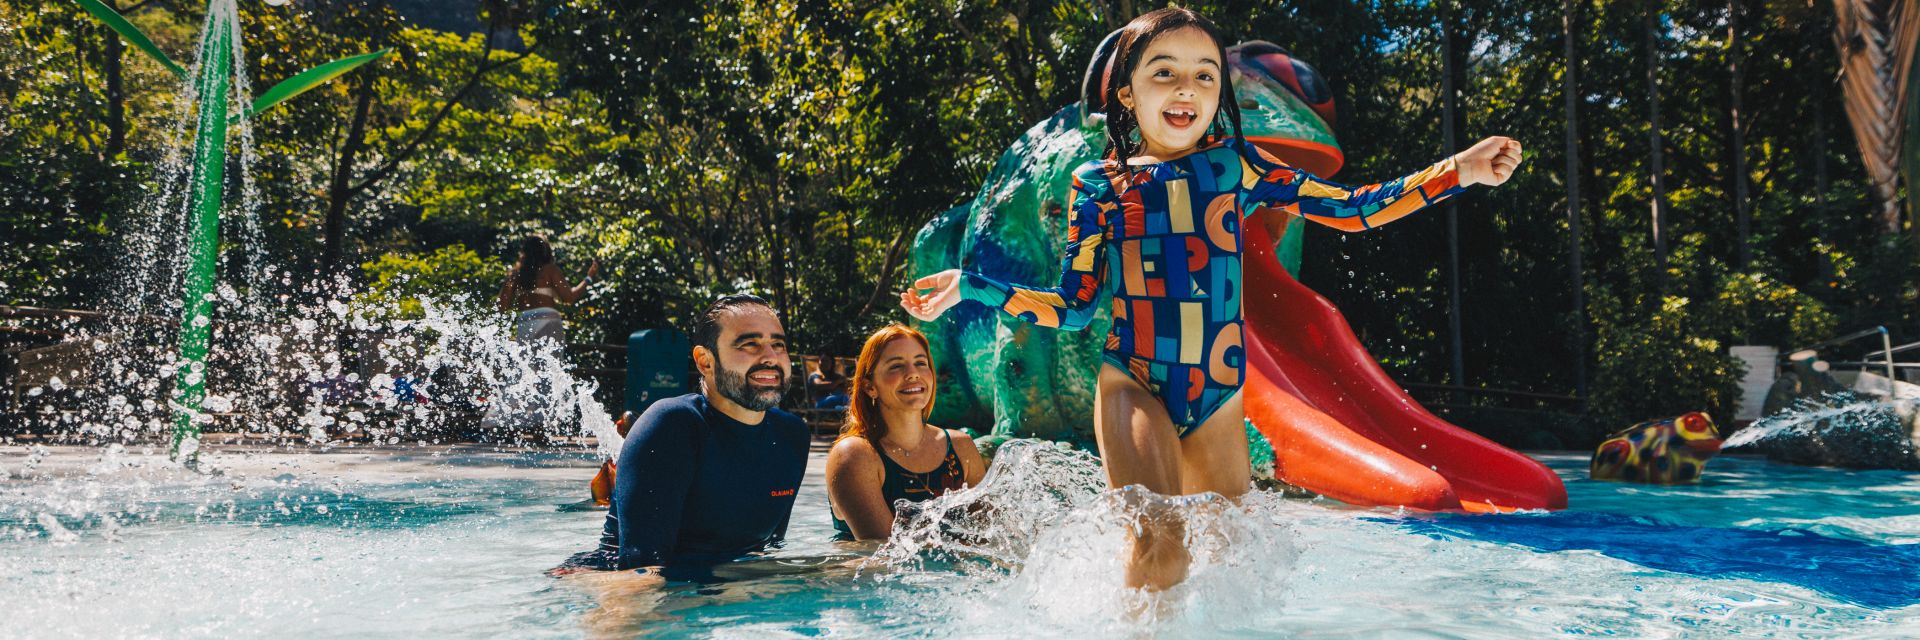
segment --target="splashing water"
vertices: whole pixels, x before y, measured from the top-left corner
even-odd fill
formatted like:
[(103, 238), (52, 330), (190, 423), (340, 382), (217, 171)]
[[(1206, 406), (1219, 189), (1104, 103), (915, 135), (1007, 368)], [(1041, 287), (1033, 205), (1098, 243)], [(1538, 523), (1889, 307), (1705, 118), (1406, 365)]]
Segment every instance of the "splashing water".
[[(938, 589), (943, 593), (894, 598), (924, 616), (955, 620), (956, 628), (1019, 629), (1044, 636), (1129, 635), (1175, 628), (1183, 633), (1235, 630), (1276, 615), (1297, 555), (1286, 511), (1305, 507), (1265, 492), (1251, 493), (1236, 502), (1214, 494), (1165, 498), (1135, 486), (1107, 491), (1097, 458), (1058, 444), (1017, 439), (1002, 446), (982, 485), (900, 509), (890, 541), (879, 549), (864, 569), (883, 584), (902, 589)], [(1185, 544), (1193, 556), (1187, 580), (1166, 592), (1152, 593), (1126, 588), (1122, 579), (1134, 529), (1155, 522), (1184, 522)], [(967, 580), (942, 580), (958, 570)]]
[(1723, 443), (1723, 449), (1755, 445), (1766, 441), (1792, 436), (1809, 436), (1824, 432), (1862, 430), (1879, 426), (1889, 420), (1898, 420), (1893, 416), (1894, 403), (1861, 400), (1849, 394), (1831, 394), (1821, 400), (1801, 400), (1791, 409), (1762, 419), (1732, 435)]
[[(221, 432), (248, 434), (286, 445), (415, 444), (455, 437), (523, 445), (543, 445), (565, 435), (593, 435), (602, 456), (613, 457), (622, 442), (610, 417), (595, 396), (597, 383), (574, 376), (571, 365), (555, 344), (515, 342), (511, 328), (498, 315), (465, 298), (423, 299), (421, 318), (381, 319), (379, 310), (336, 298), (317, 303), (288, 305), (278, 312), (293, 320), (276, 324), (235, 322), (224, 326), (204, 374), (212, 376), (206, 408)], [(94, 444), (151, 440), (172, 428), (165, 401), (170, 381), (151, 364), (168, 358), (164, 350), (96, 334), (82, 339), (101, 345), (95, 383), (70, 388), (64, 397), (73, 411), (36, 414), (32, 427), (60, 441)]]
[(1792, 463), (1860, 468), (1883, 468), (1920, 470), (1920, 457), (1915, 448), (1915, 417), (1920, 411), (1920, 404), (1910, 400), (1868, 400), (1850, 393), (1837, 393), (1814, 400), (1801, 400), (1794, 408), (1763, 419), (1729, 437), (1723, 448), (1750, 447), (1765, 452), (1770, 459)]
[(1029, 555), (1042, 532), (1068, 514), (1088, 506), (1098, 498), (1106, 483), (1096, 457), (1061, 444), (1032, 440), (1011, 440), (1000, 447), (981, 485), (924, 502), (902, 506), (896, 515), (895, 529), (889, 543), (876, 552), (875, 560), (895, 566), (913, 565), (931, 557), (951, 558), (976, 557), (1003, 564), (1019, 564)]
[[(541, 445), (563, 435), (595, 435), (602, 455), (613, 456), (621, 441), (606, 411), (593, 399), (597, 384), (574, 377), (560, 349), (514, 342), (507, 320), (490, 311), (491, 302), (454, 298), (424, 300), (421, 318), (396, 318), (344, 277), (297, 284), (291, 268), (270, 257), (259, 218), (262, 199), (250, 171), (257, 161), (252, 117), (230, 118), (225, 176), (233, 191), (220, 213), (221, 235), (231, 244), (218, 254), (217, 283), (208, 297), (214, 313), (192, 321), (212, 329), (211, 349), (203, 363), (181, 360), (179, 327), (192, 244), (192, 152), (199, 109), (218, 108), (245, 114), (253, 95), (241, 37), (231, 37), (231, 91), (202, 105), (195, 81), (216, 52), (204, 46), (175, 94), (164, 154), (151, 179), (157, 186), (117, 233), (124, 243), (113, 274), (112, 296), (100, 302), (111, 313), (104, 322), (71, 321), (53, 329), (68, 336), (56, 377), (26, 394), (38, 404), (27, 407), (25, 429), (59, 442), (99, 445), (153, 440), (173, 431), (175, 379), (207, 384), (207, 395), (194, 419), (202, 429), (262, 436), (275, 443), (337, 445), (342, 438), (377, 444), (426, 443), (450, 435), (480, 435), (491, 441)], [(211, 1), (200, 34), (238, 28), (236, 0)], [(183, 453), (191, 454), (199, 443), (182, 441)]]

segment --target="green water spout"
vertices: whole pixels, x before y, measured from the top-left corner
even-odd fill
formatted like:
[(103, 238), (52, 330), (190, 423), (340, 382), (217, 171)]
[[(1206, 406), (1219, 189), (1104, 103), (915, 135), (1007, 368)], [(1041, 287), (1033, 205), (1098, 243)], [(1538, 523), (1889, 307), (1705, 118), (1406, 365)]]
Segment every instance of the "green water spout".
[[(234, 73), (232, 56), (238, 28), (236, 10), (210, 1), (208, 28), (201, 34), (198, 53), (201, 67), (193, 85), (197, 116), (189, 195), (190, 230), (180, 329), (177, 383), (170, 405), (175, 415), (170, 451), (173, 460), (191, 464), (195, 459), (208, 374), (205, 360), (210, 348), (221, 211), (223, 207), (230, 92)], [(310, 89), (390, 53), (385, 49), (371, 53), (332, 61), (302, 72), (276, 85), (251, 103), (244, 116), (252, 117)], [(75, 0), (76, 4), (184, 80), (188, 73), (160, 51), (144, 33), (100, 0)]]
[[(183, 447), (188, 441), (198, 442), (200, 408), (205, 397), (206, 370), (205, 357), (209, 352), (220, 212), (223, 204), (226, 135), (228, 130), (227, 99), (231, 79), (232, 23), (218, 19), (210, 21), (210, 32), (202, 35), (200, 54), (200, 75), (195, 82), (198, 109), (189, 208), (191, 225), (179, 344), (180, 356), (176, 363), (180, 368), (172, 404), (176, 414), (170, 453), (178, 461)], [(193, 451), (187, 451), (187, 459), (193, 459)]]

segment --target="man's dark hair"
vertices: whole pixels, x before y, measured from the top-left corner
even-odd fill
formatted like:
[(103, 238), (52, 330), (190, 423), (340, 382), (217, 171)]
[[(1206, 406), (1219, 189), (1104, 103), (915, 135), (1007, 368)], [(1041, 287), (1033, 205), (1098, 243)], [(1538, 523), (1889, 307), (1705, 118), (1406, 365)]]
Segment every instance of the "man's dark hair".
[(770, 303), (761, 297), (750, 294), (733, 294), (724, 296), (718, 299), (696, 318), (691, 336), (694, 345), (706, 347), (710, 352), (718, 353), (720, 330), (720, 317), (736, 309), (747, 306), (756, 305), (772, 309)]

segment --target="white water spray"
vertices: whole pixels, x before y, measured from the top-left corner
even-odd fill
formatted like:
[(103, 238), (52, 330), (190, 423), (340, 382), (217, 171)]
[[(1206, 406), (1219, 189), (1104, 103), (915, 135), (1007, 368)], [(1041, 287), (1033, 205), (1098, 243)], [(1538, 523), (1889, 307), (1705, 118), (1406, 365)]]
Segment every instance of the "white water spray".
[[(1253, 492), (1236, 501), (1214, 494), (1174, 497), (1158, 496), (1136, 486), (1109, 491), (1097, 458), (1047, 441), (1015, 440), (1002, 445), (982, 485), (900, 509), (890, 541), (875, 554), (865, 570), (885, 584), (919, 587), (940, 583), (953, 592), (910, 597), (912, 614), (955, 620), (958, 628), (1017, 629), (1038, 635), (1090, 636), (1133, 635), (1174, 628), (1229, 632), (1277, 615), (1298, 555), (1288, 512), (1315, 508), (1266, 492)], [(1144, 522), (1167, 519), (1181, 521), (1192, 560), (1186, 581), (1158, 594), (1125, 588), (1123, 578), (1133, 530)], [(939, 578), (957, 570), (971, 579), (955, 582)]]

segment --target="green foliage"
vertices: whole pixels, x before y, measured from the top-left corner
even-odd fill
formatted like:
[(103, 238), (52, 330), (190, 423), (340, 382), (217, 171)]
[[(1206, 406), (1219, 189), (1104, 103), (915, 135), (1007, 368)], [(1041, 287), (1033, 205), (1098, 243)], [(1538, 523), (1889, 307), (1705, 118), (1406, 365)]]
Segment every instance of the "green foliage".
[(1832, 337), (1840, 328), (1836, 315), (1814, 297), (1760, 274), (1727, 274), (1719, 277), (1717, 291), (1701, 302), (1672, 294), (1659, 299), (1659, 308), (1645, 311), (1647, 302), (1630, 295), (1603, 294), (1594, 298), (1597, 366), (1589, 408), (1604, 430), (1696, 410), (1706, 410), (1724, 425), (1730, 420), (1744, 366), (1728, 353), (1728, 347), (1743, 344), (1771, 345), (1784, 349), (1807, 345)]
[[(111, 252), (104, 251), (124, 213), (136, 206), (155, 144), (167, 131), (152, 116), (166, 107), (166, 98), (139, 91), (125, 97), (123, 147), (112, 145), (113, 121), (101, 84), (100, 68), (117, 36), (69, 3), (0, 3), (0, 266), (0, 304), (102, 307), (103, 275), (110, 269)], [(126, 86), (171, 86), (175, 79), (155, 62), (137, 54), (124, 56), (121, 67)], [(149, 12), (134, 19), (164, 47), (182, 44), (170, 16)]]
[(508, 266), (500, 261), (487, 259), (462, 245), (455, 244), (428, 252), (416, 253), (389, 252), (361, 265), (368, 284), (366, 291), (355, 298), (355, 306), (374, 317), (417, 319), (422, 317), (421, 297), (429, 297), (445, 302), (463, 298), (477, 305), (490, 305)]
[(1817, 299), (1761, 274), (1732, 274), (1723, 278), (1718, 296), (1714, 302), (1717, 326), (1722, 326), (1734, 344), (1774, 345), (1784, 349), (1820, 342), (1837, 334), (1839, 330), (1838, 318)]
[(604, 102), (607, 124), (633, 141), (612, 157), (621, 173), (636, 184), (630, 209), (647, 229), (695, 258), (683, 277), (715, 293), (744, 288), (766, 293), (786, 318), (788, 330), (808, 351), (850, 355), (868, 329), (897, 318), (892, 293), (903, 287), (906, 243), (931, 214), (970, 195), (1006, 145), (1037, 120), (1073, 99), (1086, 55), (1109, 27), (1086, 3), (948, 3), (664, 2), (610, 15), (599, 2), (556, 2), (536, 31), (541, 41), (571, 57), (570, 87), (592, 92)]
[[(972, 194), (996, 157), (1031, 124), (1074, 99), (1087, 56), (1098, 39), (1152, 3), (1096, 1), (795, 0), (659, 1), (612, 9), (591, 0), (515, 0), (406, 16), (387, 3), (244, 4), (241, 11), (252, 92), (337, 58), (390, 47), (394, 54), (254, 120), (257, 186), (268, 253), (312, 274), (343, 148), (360, 142), (349, 183), (391, 164), (386, 178), (346, 200), (345, 254), (381, 303), (406, 314), (416, 279), (463, 273), (453, 287), (489, 304), (521, 233), (547, 233), (571, 276), (597, 257), (604, 276), (569, 319), (579, 340), (616, 339), (637, 328), (681, 324), (714, 295), (749, 288), (775, 299), (798, 351), (849, 355), (867, 329), (901, 317), (891, 298), (905, 283), (904, 246), (930, 217)], [(1651, 55), (1642, 43), (1642, 3), (1575, 3), (1585, 318), (1574, 314), (1565, 185), (1565, 63), (1559, 2), (1453, 1), (1463, 91), (1458, 147), (1495, 133), (1524, 141), (1528, 162), (1510, 184), (1457, 199), (1466, 379), (1449, 373), (1447, 213), (1437, 209), (1359, 236), (1309, 228), (1302, 279), (1340, 307), (1364, 341), (1399, 380), (1574, 394), (1574, 363), (1588, 361), (1591, 412), (1627, 420), (1729, 404), (1727, 344), (1798, 344), (1881, 323), (1903, 340), (1920, 338), (1920, 246), (1877, 234), (1862, 196), (1867, 189), (1838, 95), (1831, 8), (1821, 3), (1741, 3), (1745, 132), (1754, 263), (1737, 267), (1724, 2), (1663, 0), (1661, 42)], [(174, 78), (69, 2), (0, 3), (0, 285), (0, 303), (105, 307), (107, 259), (119, 251), (115, 231), (146, 192), (173, 127)], [(1347, 166), (1335, 179), (1354, 184), (1392, 178), (1442, 157), (1438, 3), (1419, 0), (1195, 2), (1236, 40), (1269, 39), (1318, 68), (1333, 90)], [(1664, 272), (1653, 264), (1649, 226), (1648, 55), (1661, 83), (1672, 254)], [(187, 62), (198, 3), (148, 3), (125, 15), (173, 59)], [(365, 139), (346, 139), (362, 99), (367, 105)], [(105, 80), (116, 67), (126, 90), (111, 96)], [(472, 83), (473, 70), (512, 59)]]
[(1880, 325), (1888, 327), (1897, 339), (1919, 339), (1920, 333), (1920, 241), (1910, 236), (1873, 238), (1845, 245), (1827, 242), (1816, 245), (1813, 252), (1821, 261), (1819, 284), (1824, 284), (1823, 296), (1831, 300), (1844, 328), (1852, 329)]
[(1642, 311), (1611, 297), (1595, 298), (1598, 329), (1595, 342), (1596, 366), (1590, 408), (1603, 425), (1623, 426), (1648, 419), (1673, 416), (1690, 411), (1707, 411), (1722, 424), (1727, 424), (1737, 397), (1742, 365), (1728, 354), (1723, 342), (1702, 335), (1707, 311), (1685, 297), (1668, 296), (1651, 312)]

